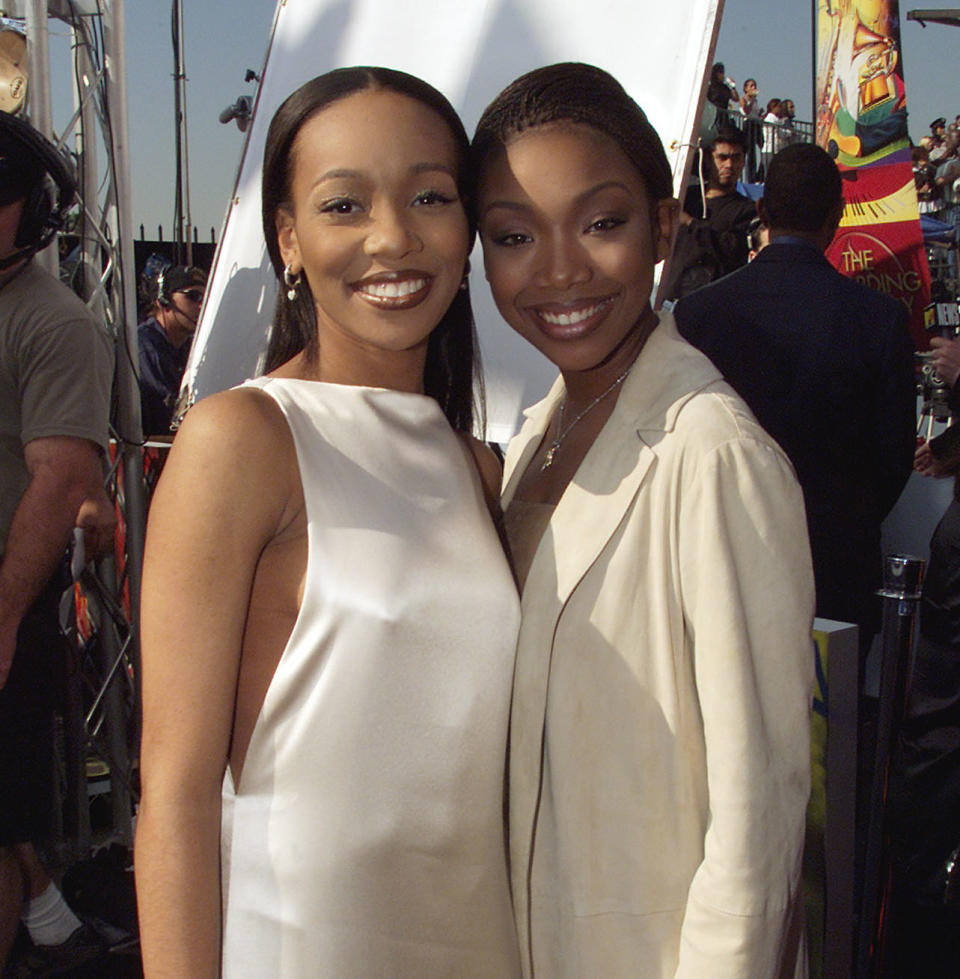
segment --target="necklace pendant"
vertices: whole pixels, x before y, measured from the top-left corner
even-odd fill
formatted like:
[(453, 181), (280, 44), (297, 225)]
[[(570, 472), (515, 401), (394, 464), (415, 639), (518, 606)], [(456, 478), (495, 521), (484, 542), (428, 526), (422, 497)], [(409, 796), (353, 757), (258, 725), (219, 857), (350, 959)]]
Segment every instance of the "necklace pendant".
[(552, 444), (545, 455), (543, 462), (540, 468), (541, 473), (551, 467), (558, 445), (556, 444)]

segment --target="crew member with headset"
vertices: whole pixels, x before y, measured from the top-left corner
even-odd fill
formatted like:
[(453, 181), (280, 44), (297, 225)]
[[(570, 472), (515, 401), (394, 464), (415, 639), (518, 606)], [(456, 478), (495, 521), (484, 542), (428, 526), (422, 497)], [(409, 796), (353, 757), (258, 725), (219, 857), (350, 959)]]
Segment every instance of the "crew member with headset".
[(64, 586), (58, 574), (74, 526), (84, 528), (87, 554), (96, 554), (111, 542), (115, 516), (103, 486), (103, 455), (107, 447), (113, 364), (112, 340), (78, 297), (32, 258), (52, 240), (76, 194), (68, 163), (52, 145), (22, 119), (0, 111), (0, 972), (7, 958), (22, 918), (32, 942), (26, 964), (32, 975), (66, 968), (98, 952), (101, 943), (73, 914), (37, 858), (33, 844), (53, 830), (54, 711), (66, 674), (64, 641), (58, 629), (57, 603)]
[(202, 269), (180, 265), (166, 265), (153, 272), (148, 259), (148, 267), (141, 279), (141, 299), (148, 310), (148, 316), (138, 327), (139, 362), (142, 430), (145, 436), (169, 436), (172, 417), (197, 324), (206, 286), (206, 276)]

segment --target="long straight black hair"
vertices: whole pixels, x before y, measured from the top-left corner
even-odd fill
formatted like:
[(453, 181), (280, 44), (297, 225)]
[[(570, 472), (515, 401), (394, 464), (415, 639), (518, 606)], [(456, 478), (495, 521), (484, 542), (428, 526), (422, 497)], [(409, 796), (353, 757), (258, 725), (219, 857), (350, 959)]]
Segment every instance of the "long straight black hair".
[[(333, 70), (304, 84), (285, 100), (271, 120), (265, 147), (262, 181), (262, 226), (268, 251), (279, 285), (264, 370), (271, 371), (303, 350), (312, 361), (323, 354), (319, 349), (316, 306), (305, 276), (301, 276), (295, 300), (288, 301), (283, 283), (284, 263), (280, 253), (275, 216), (280, 209), (291, 210), (292, 150), (299, 131), (311, 117), (334, 102), (356, 92), (371, 89), (386, 89), (413, 98), (440, 115), (454, 138), (457, 158), (457, 187), (469, 221), (470, 245), (474, 240), (476, 225), (470, 200), (469, 141), (459, 116), (445, 97), (426, 82), (407, 73), (380, 67), (363, 66)], [(483, 392), (474, 322), (468, 288), (460, 289), (429, 340), (424, 375), (424, 391), (438, 402), (451, 425), (458, 431), (472, 431), (475, 417), (483, 427)], [(390, 146), (384, 143), (383, 152), (390, 153)]]

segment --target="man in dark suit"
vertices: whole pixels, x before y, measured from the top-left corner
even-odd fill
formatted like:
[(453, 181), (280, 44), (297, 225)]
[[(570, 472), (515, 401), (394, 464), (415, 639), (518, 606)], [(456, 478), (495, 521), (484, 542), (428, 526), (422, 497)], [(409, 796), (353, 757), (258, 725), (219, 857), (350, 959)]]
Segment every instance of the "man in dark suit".
[(818, 616), (859, 624), (863, 652), (879, 625), (879, 600), (873, 595), (881, 577), (880, 525), (896, 501), (910, 473), (915, 445), (916, 402), (911, 341), (904, 306), (838, 273), (822, 254), (835, 234), (843, 209), (840, 173), (827, 153), (812, 144), (796, 144), (783, 149), (771, 163), (758, 213), (770, 228), (770, 243), (749, 265), (680, 300), (674, 310), (680, 333), (709, 356), (792, 460), (805, 497), (816, 585)]

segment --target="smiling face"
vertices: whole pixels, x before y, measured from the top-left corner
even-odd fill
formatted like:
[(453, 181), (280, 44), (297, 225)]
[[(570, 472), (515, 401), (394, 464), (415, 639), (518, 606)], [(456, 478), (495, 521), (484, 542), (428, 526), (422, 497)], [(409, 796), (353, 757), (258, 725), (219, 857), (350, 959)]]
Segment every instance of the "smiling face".
[(375, 361), (385, 353), (411, 350), (424, 357), (429, 336), (448, 308), (464, 276), (469, 244), (468, 224), (457, 188), (457, 153), (453, 136), (440, 116), (413, 98), (386, 89), (367, 89), (338, 100), (310, 117), (297, 134), (292, 153), (291, 206), (276, 212), (279, 251), (293, 274), (305, 275), (316, 305), (318, 339), (325, 379), (336, 380), (337, 364)]
[(565, 372), (601, 369), (616, 376), (635, 357), (653, 315), (649, 305), (656, 262), (667, 256), (674, 219), (674, 201), (651, 202), (639, 173), (613, 139), (583, 124), (559, 122), (524, 131), (489, 158), (481, 178), (478, 204), (486, 273), (497, 305), (508, 324)]

